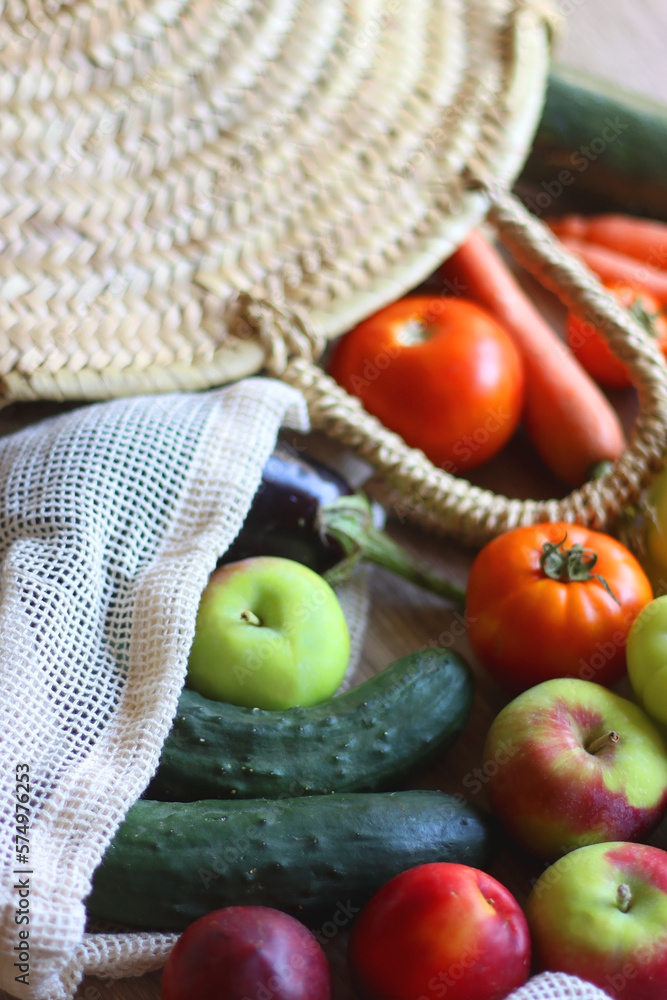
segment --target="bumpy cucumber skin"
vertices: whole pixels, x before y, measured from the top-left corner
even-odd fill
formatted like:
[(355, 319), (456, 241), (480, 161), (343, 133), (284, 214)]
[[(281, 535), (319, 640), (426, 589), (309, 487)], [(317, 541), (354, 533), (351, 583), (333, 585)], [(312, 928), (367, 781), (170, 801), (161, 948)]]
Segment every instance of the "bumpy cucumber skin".
[(483, 869), (496, 845), (495, 822), (467, 801), (440, 791), (409, 791), (302, 797), (293, 799), (164, 803), (141, 799), (130, 810), (95, 873), (87, 907), (90, 916), (146, 929), (179, 931), (209, 911), (228, 905), (259, 904), (286, 910), (313, 926), (333, 917), (338, 907), (354, 913), (387, 880), (411, 866), (438, 861), (454, 861)]
[(381, 790), (395, 787), (403, 776), (447, 750), (460, 734), (470, 714), (474, 697), (474, 676), (464, 659), (452, 650), (428, 649), (407, 655), (361, 685), (318, 706), (275, 712), (248, 709), (209, 700), (190, 690), (183, 690), (173, 728), (165, 743), (157, 772), (146, 793), (147, 798), (169, 801), (190, 801), (209, 798), (254, 798)]

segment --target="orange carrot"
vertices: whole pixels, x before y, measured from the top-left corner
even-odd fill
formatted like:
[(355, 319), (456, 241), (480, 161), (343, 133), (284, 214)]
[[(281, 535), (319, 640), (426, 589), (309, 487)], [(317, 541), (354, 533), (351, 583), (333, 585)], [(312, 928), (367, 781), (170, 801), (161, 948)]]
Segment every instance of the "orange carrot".
[(634, 258), (602, 246), (571, 237), (561, 236), (560, 241), (583, 261), (604, 281), (622, 281), (640, 286), (655, 295), (663, 305), (667, 305), (667, 272), (646, 263), (642, 263)]
[(599, 245), (634, 258), (651, 267), (667, 270), (667, 224), (659, 221), (642, 219), (628, 215), (614, 213), (586, 216), (573, 213), (554, 219), (547, 220), (552, 231), (560, 237), (572, 238)]
[(617, 458), (625, 446), (624, 434), (615, 411), (601, 391), (582, 368), (557, 334), (546, 322), (515, 279), (497, 250), (479, 233), (473, 232), (462, 247), (442, 266), (441, 273), (461, 294), (475, 301), (493, 315), (513, 339), (523, 358), (526, 372), (526, 392), (523, 421), (536, 449), (550, 469), (571, 486), (579, 485), (589, 478), (592, 468), (603, 460)]

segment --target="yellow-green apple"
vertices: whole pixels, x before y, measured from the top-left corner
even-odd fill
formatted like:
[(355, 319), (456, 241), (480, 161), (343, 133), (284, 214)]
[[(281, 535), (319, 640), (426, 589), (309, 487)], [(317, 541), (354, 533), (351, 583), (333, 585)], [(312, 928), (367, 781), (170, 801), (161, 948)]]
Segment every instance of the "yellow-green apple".
[(526, 906), (537, 966), (542, 969), (570, 973), (593, 983), (618, 1000), (664, 1000), (667, 995), (667, 852), (645, 844), (611, 842), (582, 847), (561, 858), (543, 872), (534, 885)]
[(346, 620), (335, 592), (321, 576), (300, 563), (280, 557), (258, 556), (222, 566), (213, 572), (201, 597), (188, 665), (188, 684), (204, 696), (252, 708), (277, 709), (316, 704), (332, 696), (340, 684), (348, 665), (350, 642)]
[(667, 594), (648, 602), (634, 621), (629, 633), (626, 647), (627, 669), (632, 688), (637, 699), (651, 716), (663, 725), (667, 724)]
[(644, 839), (657, 825), (667, 809), (667, 748), (659, 730), (640, 707), (599, 684), (578, 679), (562, 678), (546, 681), (525, 691), (506, 706), (493, 721), (485, 741), (483, 774), (487, 776), (490, 804), (511, 836), (528, 850), (549, 861), (575, 848), (603, 841)]
[(488, 874), (464, 864), (437, 862), (413, 867), (396, 876), (382, 886), (364, 907), (353, 925), (347, 953), (351, 981), (361, 1000), (439, 1000), (499, 1000), (526, 981), (530, 965), (530, 937), (525, 917), (518, 902), (505, 886)]

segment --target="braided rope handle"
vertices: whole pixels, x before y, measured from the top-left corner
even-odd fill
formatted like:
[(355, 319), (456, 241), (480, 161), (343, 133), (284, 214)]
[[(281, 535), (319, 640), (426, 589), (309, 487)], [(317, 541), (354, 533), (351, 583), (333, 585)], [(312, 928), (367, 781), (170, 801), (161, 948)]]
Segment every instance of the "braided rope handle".
[[(626, 312), (588, 269), (561, 247), (544, 224), (530, 214), (513, 195), (487, 188), (490, 204), (489, 220), (514, 257), (570, 308), (592, 313), (613, 351), (626, 363), (639, 394), (640, 412), (624, 452), (605, 473), (560, 499), (540, 500), (518, 500), (484, 489), (435, 467), (421, 451), (408, 447), (402, 439), (369, 414), (313, 361), (322, 345), (311, 340), (310, 351), (303, 351), (304, 320), (299, 319), (299, 343), (294, 345), (297, 356), (285, 361), (285, 349), (272, 353), (271, 371), (302, 391), (307, 402), (312, 425), (358, 452), (395, 491), (397, 512), (437, 533), (457, 537), (469, 545), (480, 546), (496, 535), (517, 525), (551, 521), (585, 524), (606, 531), (627, 506), (637, 500), (652, 475), (660, 468), (667, 448), (667, 369), (656, 345), (633, 317)], [(265, 347), (277, 340), (287, 344), (284, 309), (277, 319), (269, 303), (263, 303), (261, 317), (255, 309), (248, 322), (261, 330)]]

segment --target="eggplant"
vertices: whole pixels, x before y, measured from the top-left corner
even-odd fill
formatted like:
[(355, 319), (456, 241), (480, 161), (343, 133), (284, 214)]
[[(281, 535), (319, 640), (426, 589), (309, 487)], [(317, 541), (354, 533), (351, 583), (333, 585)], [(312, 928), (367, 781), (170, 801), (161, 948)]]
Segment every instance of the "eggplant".
[(280, 441), (263, 468), (261, 483), (238, 536), (219, 560), (220, 565), (262, 555), (278, 556), (301, 562), (335, 585), (343, 581), (360, 561), (373, 562), (432, 592), (463, 606), (465, 598), (463, 589), (420, 565), (383, 530), (376, 526), (371, 501), (362, 491), (354, 491), (341, 475), (318, 460), (303, 453), (296, 453)]
[(336, 502), (340, 497), (354, 494), (351, 486), (336, 472), (312, 457), (305, 457), (279, 442), (264, 466), (261, 483), (239, 534), (223, 557), (222, 562), (227, 563), (261, 555), (279, 556), (300, 562), (322, 575), (346, 557), (342, 543), (321, 531), (319, 517), (321, 509)]

